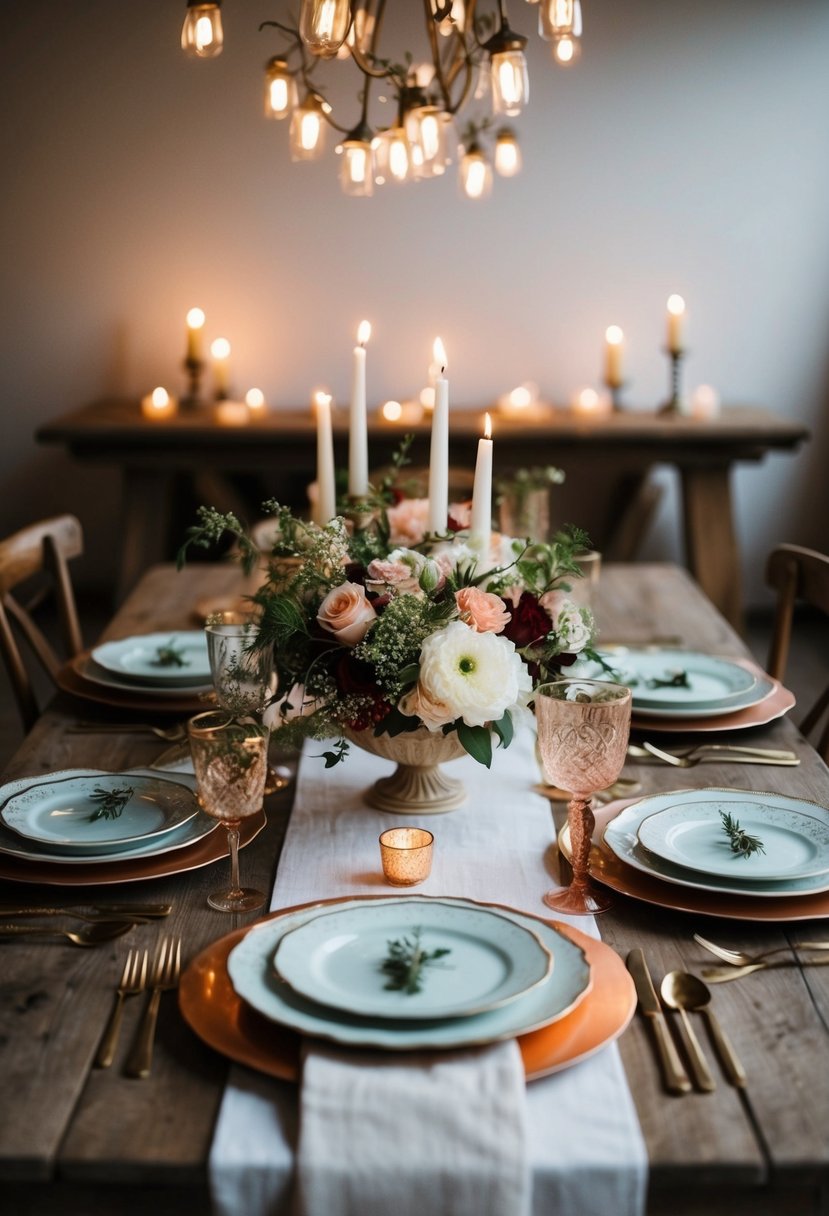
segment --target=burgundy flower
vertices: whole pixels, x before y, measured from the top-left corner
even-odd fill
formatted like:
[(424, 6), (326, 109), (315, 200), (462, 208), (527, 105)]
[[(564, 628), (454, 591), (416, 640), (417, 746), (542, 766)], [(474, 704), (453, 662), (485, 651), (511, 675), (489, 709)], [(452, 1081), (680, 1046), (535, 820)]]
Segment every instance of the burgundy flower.
[(511, 619), (503, 630), (503, 635), (513, 642), (517, 648), (521, 649), (546, 636), (551, 628), (551, 621), (545, 610), (540, 606), (537, 598), (528, 591), (524, 591), (516, 605), (511, 607)]

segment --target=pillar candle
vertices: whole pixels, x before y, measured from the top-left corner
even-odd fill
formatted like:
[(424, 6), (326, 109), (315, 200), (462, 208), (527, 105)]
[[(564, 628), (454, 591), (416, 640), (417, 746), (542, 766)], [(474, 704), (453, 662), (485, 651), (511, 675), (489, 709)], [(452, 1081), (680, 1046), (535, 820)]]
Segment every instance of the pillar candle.
[(622, 364), (623, 342), (624, 337), (622, 329), (614, 324), (607, 328), (605, 336), (606, 344), (605, 383), (612, 388), (620, 388), (623, 383)]
[(683, 349), (683, 335), (685, 307), (685, 301), (680, 295), (672, 294), (667, 300), (667, 348), (671, 354), (680, 353)]
[(210, 350), (214, 361), (213, 367), (216, 399), (220, 401), (226, 399), (229, 393), (229, 359), (231, 352), (230, 342), (224, 338), (217, 338), (211, 344)]
[(353, 351), (351, 404), (350, 409), (348, 491), (351, 497), (365, 497), (368, 492), (368, 453), (367, 430), (366, 385), (366, 352), (365, 345), (371, 333), (371, 327), (369, 321), (363, 321), (359, 326), (356, 345)]
[(314, 518), (315, 522), (324, 527), (336, 514), (335, 472), (331, 414), (331, 396), (325, 392), (317, 391), (313, 397), (316, 414), (317, 440), (317, 500), (315, 505)]
[(486, 559), (489, 554), (491, 533), (493, 446), (491, 438), (491, 420), (488, 412), (486, 416), (484, 436), (479, 439), (474, 480), (469, 540), (471, 545)]
[(444, 375), (446, 364), (446, 353), (440, 338), (436, 338), (434, 345), (434, 358), (440, 369), (435, 381), (435, 395), (432, 415), (428, 497), (429, 501), (428, 532), (441, 535), (446, 534), (448, 517), (448, 381)]

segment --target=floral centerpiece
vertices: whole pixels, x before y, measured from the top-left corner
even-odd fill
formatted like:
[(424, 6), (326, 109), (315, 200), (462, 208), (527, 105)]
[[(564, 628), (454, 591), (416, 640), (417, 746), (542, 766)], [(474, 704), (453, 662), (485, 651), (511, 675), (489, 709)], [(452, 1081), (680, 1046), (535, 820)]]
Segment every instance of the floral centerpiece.
[[(526, 706), (537, 683), (548, 681), (592, 646), (594, 627), (590, 612), (566, 599), (571, 580), (581, 576), (575, 558), (590, 545), (583, 531), (568, 526), (548, 543), (535, 543), (494, 533), (485, 555), (469, 543), (467, 504), (450, 506), (449, 530), (442, 536), (426, 534), (427, 502), (421, 499), (400, 499), (388, 478), (364, 503), (350, 504), (348, 517), (338, 516), (323, 526), (303, 521), (273, 500), (263, 505), (274, 520), (274, 548), (268, 556), (266, 580), (254, 597), (261, 613), (259, 637), (263, 644), (273, 643), (277, 688), (270, 716), (278, 738), (293, 746), (306, 737), (337, 740), (325, 756), (328, 766), (345, 758), (349, 744), (425, 731), (434, 737), (454, 735), (461, 748), (487, 767), (492, 762), (493, 740), (506, 747), (512, 740), (515, 716)], [(263, 558), (235, 516), (202, 507), (179, 556), (182, 561), (188, 546), (210, 547), (230, 532), (248, 570)]]

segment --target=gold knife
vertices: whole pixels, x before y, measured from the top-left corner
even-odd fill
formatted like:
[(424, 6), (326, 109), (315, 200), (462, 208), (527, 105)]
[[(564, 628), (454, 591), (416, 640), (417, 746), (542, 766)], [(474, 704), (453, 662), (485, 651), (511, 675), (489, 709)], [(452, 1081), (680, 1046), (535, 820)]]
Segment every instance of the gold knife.
[(681, 1061), (668, 1027), (641, 949), (636, 948), (627, 955), (627, 967), (634, 981), (641, 1013), (648, 1018), (652, 1026), (666, 1088), (670, 1093), (681, 1094), (690, 1092), (692, 1088), (690, 1079)]
[(172, 910), (172, 904), (146, 904), (108, 903), (100, 904), (76, 905), (63, 907), (53, 906), (32, 906), (0, 905), (0, 917), (42, 917), (82, 915), (88, 907), (92, 912), (107, 917), (124, 917), (148, 919), (162, 918), (168, 916)]

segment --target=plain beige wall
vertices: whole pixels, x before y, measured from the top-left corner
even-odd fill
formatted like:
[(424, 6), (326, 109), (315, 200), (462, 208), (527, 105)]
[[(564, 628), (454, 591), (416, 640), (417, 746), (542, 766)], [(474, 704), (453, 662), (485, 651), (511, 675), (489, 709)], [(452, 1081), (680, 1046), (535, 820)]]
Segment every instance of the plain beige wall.
[[(454, 178), (379, 193), (373, 200), (345, 199), (336, 184), (337, 157), (294, 167), (288, 158), (286, 126), (260, 117), (261, 67), (279, 43), (257, 24), (284, 11), (282, 0), (225, 0), (226, 52), (214, 62), (186, 62), (177, 46), (184, 0), (3, 0), (0, 51), (2, 111), (2, 449), (0, 453), (0, 532), (52, 511), (71, 509), (82, 515), (90, 547), (86, 578), (108, 576), (118, 542), (118, 478), (33, 444), (34, 427), (59, 412), (110, 392), (139, 395), (158, 382), (180, 389), (184, 313), (195, 302), (207, 310), (209, 335), (230, 337), (236, 387), (259, 384), (275, 406), (303, 403), (312, 385), (325, 381), (341, 401), (348, 397), (350, 345), (360, 317), (374, 320), (368, 395), (375, 401), (414, 392), (423, 381), (435, 332), (449, 349), (453, 403), (483, 404), (520, 381), (534, 379), (557, 402), (599, 377), (603, 329), (613, 321), (626, 329), (630, 404), (653, 406), (665, 393), (664, 302), (671, 290), (683, 293), (689, 304), (687, 384), (712, 383), (727, 401), (761, 403), (811, 426), (815, 439), (801, 453), (742, 468), (736, 478), (738, 521), (751, 600), (762, 600), (761, 561), (771, 543), (784, 539), (826, 548), (829, 276), (829, 6), (822, 0), (696, 0), (583, 0), (586, 30), (582, 62), (571, 73), (555, 69), (534, 33), (535, 9), (511, 0), (512, 24), (530, 34), (531, 105), (518, 124), (526, 161), (522, 177), (497, 183), (492, 199), (477, 206), (459, 198)], [(672, 479), (668, 494), (646, 555), (680, 558)], [(399, 8), (415, 30), (416, 0), (390, 0), (389, 29)]]

